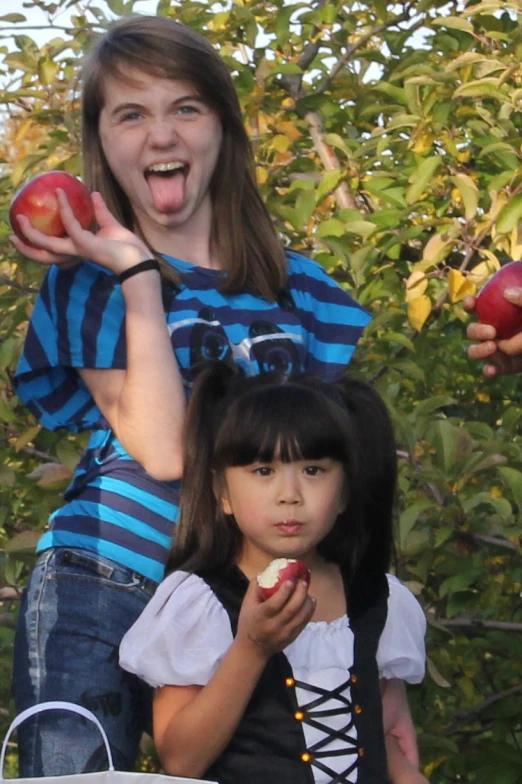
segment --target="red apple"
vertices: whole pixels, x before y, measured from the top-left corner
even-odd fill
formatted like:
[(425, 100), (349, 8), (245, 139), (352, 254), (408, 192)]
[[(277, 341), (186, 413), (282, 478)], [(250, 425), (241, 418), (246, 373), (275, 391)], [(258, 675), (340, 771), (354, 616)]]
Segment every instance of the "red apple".
[(303, 561), (296, 559), (279, 558), (272, 561), (264, 571), (257, 576), (257, 581), (261, 591), (264, 600), (268, 599), (274, 594), (286, 580), (303, 580), (308, 586), (310, 582), (310, 571)]
[(522, 287), (522, 261), (515, 261), (502, 266), (491, 278), (481, 290), (476, 300), (475, 310), (479, 322), (495, 327), (498, 339), (507, 339), (522, 331), (522, 309), (504, 298), (504, 291), (510, 287)]
[(34, 227), (48, 236), (60, 237), (66, 234), (60, 215), (56, 189), (61, 188), (65, 193), (75, 217), (85, 229), (90, 227), (94, 219), (93, 207), (90, 194), (86, 187), (75, 177), (63, 171), (49, 171), (34, 178), (21, 188), (16, 194), (12, 202), (9, 213), (9, 218), (14, 232), (20, 239), (27, 242), (17, 218), (20, 214), (26, 216)]

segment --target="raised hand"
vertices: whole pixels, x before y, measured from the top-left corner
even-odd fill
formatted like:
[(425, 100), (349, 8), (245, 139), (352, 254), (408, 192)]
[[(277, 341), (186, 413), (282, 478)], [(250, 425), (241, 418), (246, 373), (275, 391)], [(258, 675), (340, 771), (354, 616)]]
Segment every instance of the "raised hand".
[[(474, 342), (468, 349), (468, 354), (471, 359), (484, 362), (483, 372), (486, 377), (491, 378), (496, 376), (517, 373), (522, 371), (522, 332), (507, 340), (496, 340), (496, 331), (493, 326), (472, 321), (467, 327), (467, 337)], [(522, 288), (507, 289), (506, 295), (510, 302), (522, 307)], [(463, 301), (463, 305), (466, 311), (473, 314), (475, 307), (475, 297), (468, 296)]]
[(89, 259), (118, 274), (152, 255), (143, 240), (120, 224), (109, 211), (101, 195), (95, 191), (92, 196), (95, 218), (100, 230), (95, 233), (82, 227), (74, 215), (63, 190), (57, 189), (57, 195), (60, 207), (60, 214), (67, 236), (63, 237), (51, 237), (35, 229), (25, 216), (18, 216), (20, 226), (28, 242), (27, 243), (14, 235), (10, 239), (20, 253), (32, 260), (45, 265), (57, 264), (62, 265), (70, 265), (71, 261), (77, 262), (82, 259)]
[(268, 659), (272, 654), (281, 651), (297, 637), (311, 619), (315, 609), (315, 600), (308, 593), (308, 585), (302, 581), (286, 581), (271, 598), (263, 601), (256, 578), (251, 581), (245, 596), (239, 617), (237, 637), (238, 642), (252, 646)]

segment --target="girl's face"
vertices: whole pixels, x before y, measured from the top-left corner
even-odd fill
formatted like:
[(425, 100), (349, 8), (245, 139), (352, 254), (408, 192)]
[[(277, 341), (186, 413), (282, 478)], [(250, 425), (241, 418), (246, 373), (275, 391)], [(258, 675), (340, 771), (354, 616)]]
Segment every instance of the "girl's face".
[(165, 242), (172, 231), (199, 238), (210, 235), (212, 208), (209, 187), (221, 146), (222, 130), (219, 116), (204, 103), (191, 83), (130, 72), (128, 76), (133, 83), (108, 77), (104, 86), (104, 106), (100, 114), (99, 129), (101, 144), (109, 166), (131, 203), (133, 211), (147, 240), (160, 251), (169, 252)]
[(265, 568), (272, 559), (277, 557), (300, 558), (312, 565), (316, 557), (316, 548), (333, 527), (338, 516), (346, 507), (345, 477), (342, 462), (328, 458), (317, 460), (302, 460), (286, 463), (276, 459), (268, 463), (257, 462), (250, 465), (226, 468), (224, 477), (225, 489), (221, 499), (222, 508), (225, 513), (233, 515), (244, 537), (244, 543), (239, 565), (255, 573)]

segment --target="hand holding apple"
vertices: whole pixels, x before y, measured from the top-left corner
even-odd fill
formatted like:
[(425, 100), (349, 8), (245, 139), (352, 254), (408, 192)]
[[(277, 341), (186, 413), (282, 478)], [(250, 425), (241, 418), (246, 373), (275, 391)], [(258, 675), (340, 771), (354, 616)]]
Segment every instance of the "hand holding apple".
[(277, 558), (273, 560), (265, 570), (257, 576), (257, 582), (260, 588), (261, 594), (264, 600), (269, 598), (278, 591), (282, 584), (287, 580), (302, 581), (309, 585), (311, 576), (308, 568), (303, 561), (296, 559)]
[(66, 266), (73, 259), (76, 263), (84, 258), (95, 262), (117, 274), (152, 256), (144, 241), (119, 223), (109, 210), (100, 193), (94, 191), (91, 196), (95, 219), (99, 229), (96, 234), (88, 229), (84, 229), (75, 216), (64, 191), (58, 187), (57, 196), (61, 218), (67, 236), (58, 237), (47, 235), (36, 229), (24, 215), (18, 215), (21, 227), (26, 239), (22, 239), (17, 235), (11, 236), (11, 240), (20, 253), (32, 260), (46, 265), (55, 264)]
[(23, 241), (27, 241), (19, 219), (20, 215), (25, 216), (34, 228), (47, 236), (62, 237), (67, 233), (62, 220), (60, 206), (56, 190), (60, 189), (64, 191), (73, 214), (84, 230), (90, 228), (94, 219), (94, 212), (90, 193), (84, 185), (75, 177), (63, 171), (50, 171), (35, 177), (17, 192), (11, 204), (9, 215), (12, 228), (16, 235)]
[[(482, 289), (477, 298), (469, 296), (464, 299), (463, 306), (468, 313), (477, 315), (480, 320), (469, 324), (466, 331), (468, 338), (475, 343), (468, 348), (468, 354), (472, 360), (485, 362), (483, 372), (488, 378), (522, 371), (522, 262), (513, 262), (501, 268)], [(520, 327), (516, 328), (518, 322)]]

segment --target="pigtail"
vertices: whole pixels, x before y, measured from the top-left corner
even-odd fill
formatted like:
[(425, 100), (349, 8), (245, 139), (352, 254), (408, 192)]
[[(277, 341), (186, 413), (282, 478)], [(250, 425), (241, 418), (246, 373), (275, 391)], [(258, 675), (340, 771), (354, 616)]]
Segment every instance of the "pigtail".
[(360, 527), (356, 568), (367, 570), (388, 571), (394, 555), (393, 534), (397, 481), (397, 466), (396, 445), (393, 428), (386, 406), (378, 393), (365, 382), (346, 376), (335, 384), (354, 423), (358, 438), (359, 483), (356, 489), (359, 500)]
[(195, 381), (187, 411), (184, 429), (184, 465), (179, 524), (176, 529), (174, 542), (167, 563), (167, 573), (181, 567), (190, 571), (217, 565), (216, 561), (227, 563), (228, 552), (215, 552), (216, 546), (220, 548), (220, 539), (216, 531), (216, 522), (220, 515), (220, 508), (215, 495), (215, 479), (213, 471), (213, 456), (217, 434), (226, 410), (226, 400), (234, 379), (241, 373), (237, 367), (218, 362), (213, 362), (202, 366)]

